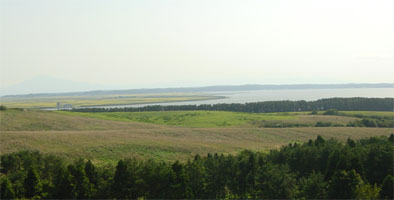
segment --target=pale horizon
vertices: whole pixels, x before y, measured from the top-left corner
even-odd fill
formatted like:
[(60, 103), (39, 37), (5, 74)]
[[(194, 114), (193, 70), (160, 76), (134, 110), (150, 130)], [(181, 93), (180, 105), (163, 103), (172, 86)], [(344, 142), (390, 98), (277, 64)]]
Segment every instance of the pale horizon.
[(187, 87), (218, 85), (270, 84), (332, 84), (355, 83), (393, 83), (394, 65), (394, 9), (394, 2), (389, 0), (375, 1), (371, 0), (325, 1), (302, 0), (298, 1), (183, 1), (179, 0), (153, 1), (82, 1), (72, 0), (62, 1), (40, 0), (35, 1), (11, 0), (2, 0), (0, 4), (1, 9), (0, 44), (0, 89), (10, 88), (23, 82), (43, 77), (87, 84), (93, 88), (122, 89)]
[[(234, 84), (201, 85), (184, 85), (149, 87), (139, 87), (135, 88), (126, 86), (117, 85), (107, 85), (93, 84), (85, 82), (72, 81), (68, 80), (61, 79), (57, 79), (53, 77), (45, 76), (39, 76), (29, 80), (27, 80), (7, 88), (0, 88), (0, 96), (15, 95), (37, 94), (44, 93), (71, 93), (76, 92), (99, 91), (103, 91), (130, 90), (139, 90), (160, 89), (183, 88), (199, 88), (221, 86), (260, 86), (275, 85), (279, 86), (288, 85), (352, 85), (368, 85), (368, 84), (378, 86), (380, 86), (375, 88), (388, 88), (386, 87), (381, 87), (381, 85), (386, 85), (388, 84), (392, 86), (391, 88), (394, 93), (394, 83), (383, 83), (385, 82), (377, 83), (306, 83), (274, 84), (266, 83), (260, 84), (256, 83)], [(361, 89), (360, 87), (355, 89)], [(369, 88), (368, 86), (364, 88)]]

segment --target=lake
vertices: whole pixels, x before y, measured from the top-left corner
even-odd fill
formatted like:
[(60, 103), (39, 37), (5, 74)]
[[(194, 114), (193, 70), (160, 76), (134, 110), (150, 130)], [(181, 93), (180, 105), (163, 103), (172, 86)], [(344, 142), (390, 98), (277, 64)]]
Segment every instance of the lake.
[(196, 105), (207, 104), (230, 103), (239, 103), (258, 102), (263, 101), (294, 100), (305, 100), (309, 101), (316, 100), (324, 98), (343, 97), (375, 97), (380, 98), (389, 97), (394, 98), (394, 88), (348, 88), (344, 89), (303, 89), (297, 90), (293, 89), (289, 90), (264, 90), (242, 91), (220, 92), (208, 92), (203, 94), (207, 94), (217, 96), (223, 96), (226, 98), (212, 100), (192, 101), (178, 102), (160, 103), (140, 104), (128, 105), (106, 106), (92, 106), (98, 108), (111, 108), (134, 107), (141, 107), (151, 105)]

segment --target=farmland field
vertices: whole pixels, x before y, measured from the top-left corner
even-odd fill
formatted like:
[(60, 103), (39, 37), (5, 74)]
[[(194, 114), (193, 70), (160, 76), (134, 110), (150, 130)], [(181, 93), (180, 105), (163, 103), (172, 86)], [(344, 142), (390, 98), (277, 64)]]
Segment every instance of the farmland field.
[(325, 121), (344, 122), (353, 120), (353, 117), (342, 117), (317, 115), (317, 116), (288, 113), (258, 114), (225, 112), (201, 111), (155, 112), (125, 113), (80, 113), (9, 109), (0, 113), (1, 130), (0, 145), (2, 154), (24, 150), (38, 150), (44, 153), (49, 153), (62, 156), (70, 160), (76, 157), (82, 157), (90, 159), (99, 164), (113, 163), (121, 158), (130, 157), (135, 157), (143, 159), (174, 160), (185, 160), (191, 158), (196, 154), (206, 154), (210, 152), (226, 153), (236, 153), (244, 149), (263, 151), (279, 147), (290, 142), (304, 142), (319, 135), (327, 138), (334, 137), (343, 141), (350, 137), (356, 139), (372, 136), (388, 135), (392, 133), (392, 129), (388, 128), (327, 127), (267, 128), (261, 128), (250, 122), (262, 120), (278, 122), (283, 121), (295, 123), (313, 124), (317, 121)]

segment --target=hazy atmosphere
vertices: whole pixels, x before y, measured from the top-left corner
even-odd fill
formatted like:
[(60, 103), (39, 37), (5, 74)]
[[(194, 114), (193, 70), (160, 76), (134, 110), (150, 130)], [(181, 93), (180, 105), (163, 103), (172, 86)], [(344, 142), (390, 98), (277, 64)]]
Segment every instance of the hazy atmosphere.
[(0, 199), (267, 199), (394, 199), (394, 12), (394, 0), (106, 0), (0, 0)]
[(69, 0), (65, 1), (41, 0), (2, 0), (0, 15), (1, 21), (0, 34), (1, 88), (7, 88), (25, 81), (38, 80), (44, 81), (43, 86), (54, 79), (85, 83), (90, 85), (80, 89), (108, 89), (198, 86), (225, 84), (283, 84), (306, 83), (370, 83), (393, 82), (394, 67), (394, 0), (345, 0), (318, 1), (312, 0), (282, 1), (190, 1), (178, 0), (155, 1), (151, 0), (137, 1), (107, 1)]

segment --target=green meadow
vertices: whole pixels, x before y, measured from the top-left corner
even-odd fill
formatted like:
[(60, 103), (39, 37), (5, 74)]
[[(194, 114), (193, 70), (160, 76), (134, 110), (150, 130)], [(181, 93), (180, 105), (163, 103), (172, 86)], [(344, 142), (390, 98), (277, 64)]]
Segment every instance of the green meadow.
[(140, 122), (164, 125), (177, 126), (181, 127), (202, 128), (229, 127), (256, 127), (261, 126), (265, 123), (273, 124), (278, 123), (297, 124), (301, 124), (305, 126), (313, 126), (319, 121), (324, 121), (344, 125), (348, 122), (356, 120), (357, 119), (352, 117), (336, 116), (312, 115), (297, 113), (246, 113), (223, 111), (167, 111), (163, 112), (159, 111), (147, 112), (108, 112), (86, 113), (60, 111), (58, 112), (66, 115), (81, 116), (105, 120), (132, 122)]
[[(23, 109), (10, 109), (0, 112), (0, 153), (4, 154), (24, 150), (35, 150), (45, 153), (58, 155), (70, 161), (77, 157), (83, 157), (101, 165), (117, 162), (120, 158), (127, 158), (152, 159), (165, 161), (184, 160), (193, 158), (195, 154), (205, 155), (214, 152), (228, 154), (235, 154), (245, 149), (257, 151), (266, 151), (277, 148), (290, 142), (305, 142), (320, 135), (326, 138), (333, 137), (345, 142), (348, 138), (358, 139), (373, 136), (388, 135), (392, 133), (392, 128), (340, 127), (313, 127), (316, 122), (320, 121), (345, 124), (358, 118), (342, 116), (310, 115), (306, 113), (280, 113), (262, 114), (242, 113), (218, 111), (182, 111), (160, 112), (81, 113), (61, 111), (47, 111)], [(302, 124), (310, 125), (307, 127), (273, 128), (260, 127), (263, 123)]]

